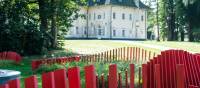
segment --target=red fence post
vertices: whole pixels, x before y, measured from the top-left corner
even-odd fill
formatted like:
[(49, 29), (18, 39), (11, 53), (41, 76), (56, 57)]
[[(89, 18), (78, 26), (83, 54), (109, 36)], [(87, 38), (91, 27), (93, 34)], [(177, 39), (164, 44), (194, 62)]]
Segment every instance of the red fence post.
[(128, 82), (128, 71), (126, 69), (125, 74), (125, 80), (126, 88), (128, 88), (129, 87)]
[(55, 88), (54, 77), (53, 72), (49, 72), (47, 73), (43, 73), (42, 76), (42, 88)]
[(119, 76), (118, 80), (119, 80), (118, 88), (122, 88), (122, 80), (121, 73), (118, 73), (118, 78)]
[[(177, 75), (176, 73), (177, 81), (177, 88), (185, 88), (185, 83), (184, 85), (185, 81), (185, 74), (184, 65), (180, 64), (178, 65), (177, 66), (176, 71)], [(192, 75), (192, 74), (191, 73), (191, 75)]]
[(156, 85), (155, 83), (156, 88), (161, 88), (161, 77), (160, 66), (161, 65), (157, 64), (155, 66), (155, 74), (154, 72), (155, 81)]
[(134, 88), (134, 64), (130, 64), (130, 88)]
[(66, 70), (64, 69), (61, 69), (54, 71), (54, 76), (55, 82), (54, 80), (55, 84), (55, 88), (66, 88), (67, 87), (67, 83), (66, 85), (67, 81)]
[(31, 76), (25, 79), (25, 88), (38, 88), (38, 81), (36, 75), (32, 75), (34, 76)]
[(69, 68), (68, 71), (68, 78), (69, 84), (69, 88), (81, 88), (81, 84), (80, 79), (81, 81), (80, 76), (80, 68), (78, 67), (72, 67), (74, 68)]
[(147, 68), (147, 64), (143, 64), (142, 67), (142, 82), (143, 82), (142, 86), (143, 84), (142, 88), (147, 88), (148, 86), (147, 87), (148, 82), (147, 84), (148, 80), (147, 76), (148, 78)]
[(115, 64), (111, 65), (109, 67), (109, 87), (107, 88), (117, 88), (118, 86), (117, 73), (117, 65)]
[(9, 85), (7, 84), (3, 84), (5, 85), (0, 85), (0, 88), (9, 88)]
[(102, 74), (101, 77), (101, 88), (105, 88), (105, 83), (104, 78), (104, 74)]
[(89, 65), (91, 66), (87, 66), (83, 69), (85, 69), (85, 76), (86, 88), (96, 88), (96, 80), (95, 69), (94, 65)]
[(20, 80), (18, 78), (14, 80), (12, 80), (8, 82), (9, 88), (20, 88)]
[(97, 73), (96, 78), (96, 88), (99, 88), (99, 78)]

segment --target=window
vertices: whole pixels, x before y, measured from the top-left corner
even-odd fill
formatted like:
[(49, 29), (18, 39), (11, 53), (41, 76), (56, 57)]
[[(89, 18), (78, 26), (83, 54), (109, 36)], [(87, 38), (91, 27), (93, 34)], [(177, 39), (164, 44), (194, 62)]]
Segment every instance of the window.
[(113, 30), (113, 36), (116, 36), (116, 30)]
[(76, 27), (76, 34), (79, 34), (79, 29), (80, 28)]
[(130, 14), (129, 19), (130, 20), (132, 20), (132, 14)]
[(122, 36), (125, 37), (125, 30), (122, 30)]
[(145, 20), (144, 19), (144, 16), (141, 16), (141, 21)]
[(113, 13), (113, 19), (117, 18), (116, 17), (116, 13)]
[(96, 14), (94, 12), (94, 19), (95, 21)]
[(122, 0), (117, 0), (120, 2), (122, 2)]
[(91, 14), (89, 14), (89, 20), (91, 20)]
[(98, 15), (98, 19), (101, 19), (101, 15)]
[(123, 21), (125, 18), (125, 14), (123, 12), (122, 17)]
[(87, 27), (85, 27), (84, 33), (86, 36), (87, 32)]
[(104, 20), (105, 18), (105, 11), (104, 13)]
[(98, 29), (98, 35), (101, 35), (102, 34), (102, 30), (100, 29)]

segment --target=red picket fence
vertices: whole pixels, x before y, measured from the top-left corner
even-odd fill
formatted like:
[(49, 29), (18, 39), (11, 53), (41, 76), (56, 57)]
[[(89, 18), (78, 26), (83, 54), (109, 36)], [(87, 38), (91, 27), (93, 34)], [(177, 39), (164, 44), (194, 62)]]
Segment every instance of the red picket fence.
[(110, 50), (103, 52), (90, 55), (82, 55), (71, 57), (67, 57), (53, 58), (45, 59), (33, 60), (32, 63), (32, 68), (33, 70), (37, 69), (40, 65), (45, 64), (51, 64), (58, 63), (60, 64), (68, 62), (78, 61), (87, 62), (87, 63), (90, 62), (104, 62), (121, 61), (134, 61), (138, 63), (143, 63), (148, 61), (153, 57), (155, 57), (156, 53), (154, 52), (148, 51), (144, 49), (136, 47), (122, 47), (124, 48), (119, 48), (111, 50)]
[(45, 64), (56, 64), (54, 63), (62, 64), (67, 62), (80, 61), (80, 57), (79, 56), (76, 56), (72, 57), (63, 57), (55, 58), (41, 59), (33, 60), (32, 63), (32, 68), (33, 70), (37, 69), (40, 65)]
[(103, 52), (98, 53), (90, 55), (84, 55), (80, 56), (81, 60), (81, 61), (86, 62), (105, 62), (120, 61), (134, 61), (138, 63), (143, 63), (148, 61), (152, 58), (155, 57), (156, 53), (154, 52), (148, 51), (144, 49), (136, 47), (121, 47), (123, 48), (119, 48), (111, 50), (110, 50)]
[(180, 50), (166, 50), (168, 51), (164, 51), (159, 55), (153, 59), (142, 65), (143, 86), (143, 88), (200, 88), (200, 56), (196, 54), (192, 54), (186, 51)]
[[(85, 66), (84, 68), (85, 78), (85, 88), (126, 88), (134, 88), (134, 64), (130, 64), (129, 70), (130, 68), (130, 73), (128, 76), (128, 71), (125, 72), (126, 76), (125, 77), (126, 81), (125, 84), (123, 84), (121, 74), (123, 73), (118, 73), (116, 64), (111, 64), (109, 67), (109, 72), (107, 76), (108, 77), (108, 81), (105, 80), (105, 76), (107, 75), (100, 75), (102, 76), (97, 75), (95, 69), (94, 65)], [(44, 73), (43, 73), (41, 78), (42, 80), (42, 88), (81, 88), (81, 84), (80, 69), (79, 67), (72, 67), (73, 68), (69, 68), (67, 71), (64, 69), (60, 69), (52, 72)], [(34, 75), (27, 78), (25, 78), (25, 82), (24, 83), (25, 88), (38, 88), (38, 80), (36, 76)], [(0, 85), (0, 88), (20, 88), (20, 83), (19, 79), (17, 79), (10, 81), (4, 85)]]
[(18, 53), (10, 51), (6, 52), (0, 52), (0, 60), (12, 60), (16, 62), (17, 63), (21, 63), (19, 62), (23, 59), (22, 58)]

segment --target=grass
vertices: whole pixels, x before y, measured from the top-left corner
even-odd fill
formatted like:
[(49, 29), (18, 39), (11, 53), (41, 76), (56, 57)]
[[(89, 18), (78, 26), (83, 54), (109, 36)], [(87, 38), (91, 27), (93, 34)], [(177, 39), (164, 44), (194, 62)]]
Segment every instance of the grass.
[(114, 42), (114, 39), (113, 41), (111, 40), (66, 40), (64, 41), (65, 45), (64, 48), (73, 50), (75, 52), (81, 54), (92, 54), (101, 52), (117, 48), (124, 47), (138, 47), (143, 48), (149, 51), (152, 51), (158, 54), (159, 54), (161, 50), (147, 47), (142, 46), (137, 44), (138, 45), (134, 44), (130, 44), (121, 42)]
[(158, 45), (168, 47), (180, 49), (187, 50), (188, 51), (200, 53), (200, 48), (199, 50), (200, 46), (200, 43), (198, 42), (183, 42), (169, 41), (164, 41), (160, 42), (154, 41), (141, 41), (141, 43), (154, 45)]
[[(62, 64), (63, 68), (70, 68), (75, 66), (79, 66), (80, 68), (81, 83), (83, 88), (85, 87), (85, 82), (84, 75), (85, 77), (84, 71), (84, 67), (92, 64), (95, 65), (97, 74), (99, 75), (104, 74), (105, 78), (106, 79), (108, 72), (110, 63), (111, 64), (117, 64), (118, 68), (118, 72), (121, 72), (122, 76), (122, 81), (125, 82), (125, 70), (129, 69), (129, 66), (130, 62), (122, 62), (117, 61), (109, 63), (98, 62), (94, 63), (96, 62), (90, 63), (80, 62), (76, 62), (66, 63), (64, 67)], [(31, 59), (29, 58), (24, 58), (21, 63), (22, 64), (18, 64), (8, 63), (6, 64), (8, 65), (3, 65), (0, 62), (1, 68), (2, 69), (16, 70), (21, 72), (21, 78), (20, 76), (21, 84), (21, 88), (24, 88), (24, 79), (32, 75), (36, 75), (38, 78), (38, 84), (39, 88), (41, 88), (42, 84), (41, 83), (41, 75), (45, 70), (45, 73), (47, 68), (44, 68), (40, 69), (40, 72), (36, 72), (31, 70)], [(136, 67), (135, 69), (136, 75), (135, 80), (138, 84), (138, 73), (139, 65), (136, 64), (135, 67)], [(41, 70), (43, 69), (44, 71), (42, 72)], [(3, 63), (3, 64), (7, 63), (6, 62)], [(129, 73), (129, 70), (128, 71)]]

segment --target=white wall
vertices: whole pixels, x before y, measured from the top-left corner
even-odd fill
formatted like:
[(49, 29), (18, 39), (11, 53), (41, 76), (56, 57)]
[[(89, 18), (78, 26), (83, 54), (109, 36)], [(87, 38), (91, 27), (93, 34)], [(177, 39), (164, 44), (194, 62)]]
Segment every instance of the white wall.
[[(88, 25), (88, 34), (89, 38), (97, 38), (99, 37), (104, 38), (108, 38), (112, 37), (114, 40), (114, 38), (129, 39), (146, 39), (146, 17), (145, 10), (136, 8), (134, 7), (119, 6), (113, 5), (100, 5), (102, 6), (97, 6), (89, 7), (88, 11), (88, 15), (87, 13), (87, 9), (82, 7), (79, 13), (82, 14), (87, 14), (88, 19), (79, 18), (73, 23), (74, 25), (70, 30), (68, 36), (68, 37), (72, 37), (81, 38), (86, 37), (86, 34), (84, 34), (84, 29), (85, 31)], [(98, 30), (100, 25), (102, 30), (103, 28), (105, 31), (104, 35), (98, 35)], [(125, 30), (125, 36), (122, 36), (122, 30)], [(116, 36), (113, 35), (113, 30), (116, 30)], [(76, 29), (77, 26), (80, 34), (77, 34)], [(115, 19), (113, 19), (113, 13), (117, 14), (116, 15)], [(125, 19), (122, 19), (122, 14), (125, 14)], [(101, 17), (101, 19), (98, 19), (98, 15), (102, 16)], [(132, 17), (132, 19), (129, 19), (131, 13)], [(143, 22), (141, 19), (143, 15)], [(88, 23), (87, 24), (87, 19), (88, 21)], [(95, 15), (95, 19), (94, 17)]]

